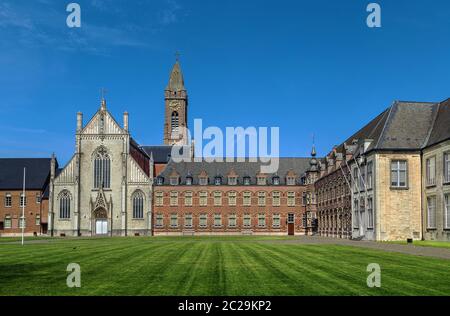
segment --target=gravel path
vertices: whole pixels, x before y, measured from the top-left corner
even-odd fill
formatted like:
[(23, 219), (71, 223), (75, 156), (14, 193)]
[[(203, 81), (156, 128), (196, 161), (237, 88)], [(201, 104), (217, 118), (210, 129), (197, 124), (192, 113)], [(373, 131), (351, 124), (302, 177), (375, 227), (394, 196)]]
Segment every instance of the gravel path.
[(450, 260), (450, 249), (434, 247), (407, 245), (396, 244), (384, 242), (364, 241), (355, 241), (351, 240), (316, 236), (299, 236), (298, 238), (287, 240), (260, 241), (263, 242), (293, 244), (330, 244), (375, 249), (390, 252), (394, 252), (413, 255), (438, 258)]

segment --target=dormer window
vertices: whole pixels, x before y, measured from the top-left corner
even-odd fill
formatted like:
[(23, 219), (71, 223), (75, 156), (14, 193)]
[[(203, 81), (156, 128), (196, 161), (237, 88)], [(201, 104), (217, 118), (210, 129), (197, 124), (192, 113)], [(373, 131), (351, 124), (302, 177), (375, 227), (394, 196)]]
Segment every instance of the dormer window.
[(294, 177), (287, 177), (286, 182), (287, 185), (295, 185), (296, 183), (296, 178)]
[(199, 184), (202, 185), (208, 185), (208, 178), (206, 177), (200, 177), (199, 180)]
[(272, 181), (273, 185), (279, 185), (280, 183), (280, 178), (278, 176), (274, 176), (276, 177), (273, 177)]
[(191, 186), (193, 182), (193, 178), (189, 176), (187, 177), (186, 178), (186, 185)]
[(173, 187), (174, 186), (179, 184), (179, 177), (171, 177), (170, 179), (170, 183)]
[(237, 177), (235, 176), (230, 177), (232, 176), (228, 177), (228, 184), (231, 185), (237, 185)]
[(222, 178), (219, 176), (215, 177), (215, 178), (214, 182), (216, 186), (222, 185)]
[(260, 185), (266, 185), (266, 177), (264, 176), (258, 176), (257, 179), (257, 184)]
[(244, 185), (250, 185), (251, 183), (251, 178), (247, 176), (243, 178)]
[(164, 178), (162, 177), (157, 177), (157, 182), (156, 180), (157, 184), (158, 185), (163, 185), (164, 183)]

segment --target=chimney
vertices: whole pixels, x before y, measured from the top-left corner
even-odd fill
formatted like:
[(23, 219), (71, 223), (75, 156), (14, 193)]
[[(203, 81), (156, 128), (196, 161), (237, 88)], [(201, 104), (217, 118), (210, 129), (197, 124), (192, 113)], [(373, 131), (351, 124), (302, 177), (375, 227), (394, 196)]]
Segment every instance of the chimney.
[(77, 133), (81, 132), (81, 131), (83, 127), (83, 116), (82, 112), (78, 112), (77, 115)]
[(129, 116), (128, 112), (124, 112), (123, 116), (123, 120), (124, 130), (128, 132), (129, 126)]

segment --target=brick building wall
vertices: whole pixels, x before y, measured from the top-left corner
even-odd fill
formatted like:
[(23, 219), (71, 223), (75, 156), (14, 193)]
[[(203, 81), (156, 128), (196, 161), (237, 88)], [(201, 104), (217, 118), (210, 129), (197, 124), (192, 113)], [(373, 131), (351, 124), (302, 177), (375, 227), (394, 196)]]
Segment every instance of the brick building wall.
[[(259, 186), (186, 186), (158, 186), (154, 187), (153, 226), (155, 235), (207, 234), (255, 234), (288, 235), (288, 218), (289, 214), (293, 214), (293, 234), (305, 234), (303, 219), (306, 210), (316, 211), (304, 203), (303, 195), (307, 188), (306, 186), (279, 186), (275, 187)], [(236, 203), (229, 202), (229, 192), (234, 192), (236, 197)], [(221, 218), (221, 225), (215, 225), (215, 218), (219, 214)], [(273, 192), (280, 194), (280, 201), (278, 206), (277, 198), (273, 199)], [(250, 205), (244, 203), (246, 194), (250, 194)], [(245, 216), (250, 216), (249, 226), (244, 226)], [(292, 205), (288, 205), (292, 199), (288, 198), (292, 193), (296, 202)], [(202, 216), (206, 216), (206, 226), (201, 225)], [(202, 192), (206, 193), (206, 205), (199, 200), (204, 199)], [(265, 205), (262, 205), (262, 197), (261, 193), (265, 194)], [(175, 215), (177, 225), (173, 226), (174, 221)], [(217, 196), (221, 196), (221, 203), (220, 202)], [(261, 219), (264, 214), (264, 223)], [(274, 226), (274, 221), (279, 224)], [(192, 224), (189, 222), (192, 217)], [(161, 217), (163, 221), (161, 227)], [(235, 225), (231, 225), (235, 220)]]
[[(20, 202), (22, 194), (22, 190), (2, 190), (0, 193), (0, 236), (20, 236), (22, 232), (21, 226), (19, 224), (20, 219), (22, 216), (22, 207)], [(25, 211), (25, 235), (29, 236), (47, 234), (47, 229), (48, 205), (48, 200), (44, 199), (41, 200), (42, 192), (38, 190), (30, 190), (25, 193), (26, 198)]]

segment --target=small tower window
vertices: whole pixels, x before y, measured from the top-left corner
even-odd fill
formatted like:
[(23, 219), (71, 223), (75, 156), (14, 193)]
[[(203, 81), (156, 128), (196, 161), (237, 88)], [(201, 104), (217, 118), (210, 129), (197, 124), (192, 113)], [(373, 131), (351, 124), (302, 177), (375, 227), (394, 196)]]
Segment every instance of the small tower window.
[(171, 116), (171, 130), (172, 134), (178, 134), (179, 130), (179, 116), (178, 112), (174, 111)]

